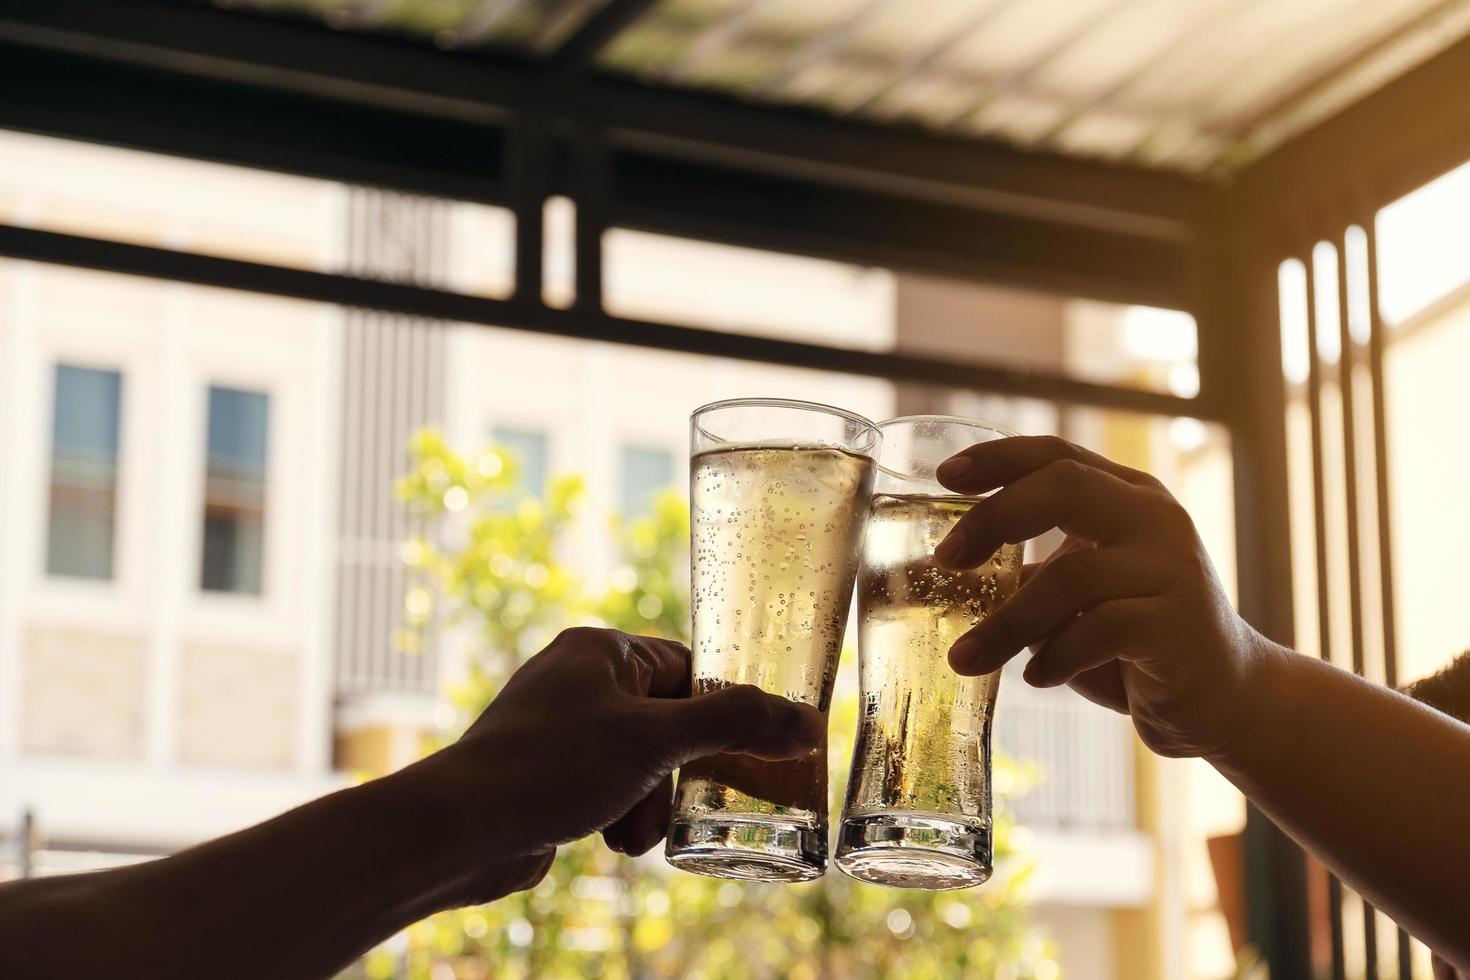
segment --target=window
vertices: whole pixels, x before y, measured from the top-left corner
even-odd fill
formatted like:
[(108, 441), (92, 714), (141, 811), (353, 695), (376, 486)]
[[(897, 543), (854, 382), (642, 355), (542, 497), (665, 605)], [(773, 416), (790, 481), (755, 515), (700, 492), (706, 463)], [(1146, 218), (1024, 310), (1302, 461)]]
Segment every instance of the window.
[(548, 439), (544, 433), (531, 430), (498, 427), (492, 430), (492, 441), (508, 451), (515, 463), (517, 470), (517, 482), (510, 499), (515, 500), (526, 498), (542, 499), (545, 495), (547, 478)]
[(651, 512), (657, 497), (673, 483), (674, 456), (667, 450), (624, 445), (621, 452), (621, 491), (620, 504), (624, 514), (630, 516), (642, 515)]
[(206, 591), (261, 594), (269, 408), (269, 395), (220, 387), (208, 388), (208, 426), (205, 483), (201, 587)]
[(55, 373), (47, 561), (47, 572), (52, 575), (104, 580), (112, 579), (116, 515), (120, 417), (121, 377), (120, 372), (58, 364)]

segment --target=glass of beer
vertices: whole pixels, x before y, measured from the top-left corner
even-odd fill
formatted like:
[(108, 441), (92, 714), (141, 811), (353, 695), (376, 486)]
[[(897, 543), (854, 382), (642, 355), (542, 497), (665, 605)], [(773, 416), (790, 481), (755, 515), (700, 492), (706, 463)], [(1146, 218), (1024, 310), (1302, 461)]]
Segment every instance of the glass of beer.
[(948, 648), (1017, 590), (1024, 545), (1005, 545), (985, 566), (957, 573), (936, 566), (931, 554), (958, 520), (981, 498), (950, 494), (934, 478), (937, 465), (966, 447), (1013, 434), (985, 422), (941, 416), (909, 416), (882, 423), (883, 440), (876, 490), (864, 542), (857, 590), (861, 697), (860, 719), (836, 857), (837, 867), (856, 879), (895, 886), (928, 889), (963, 888), (986, 881), (992, 872), (991, 728), (1000, 672), (978, 677), (959, 677), (948, 665)]
[[(694, 411), (691, 421), (692, 696), (698, 697), (728, 685), (746, 684), (828, 711), (858, 564), (860, 542), (870, 502), (881, 435), (875, 423), (847, 411), (802, 401), (744, 399), (714, 403)], [(721, 878), (801, 882), (825, 872), (828, 849), (826, 744), (802, 758), (778, 763), (730, 753), (688, 764), (680, 770), (665, 857), (676, 868)]]

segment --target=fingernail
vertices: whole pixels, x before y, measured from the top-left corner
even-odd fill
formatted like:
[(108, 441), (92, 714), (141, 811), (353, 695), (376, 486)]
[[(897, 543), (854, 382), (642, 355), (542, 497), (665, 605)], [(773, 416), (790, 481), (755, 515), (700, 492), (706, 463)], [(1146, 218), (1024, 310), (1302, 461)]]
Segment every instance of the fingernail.
[(951, 457), (939, 465), (936, 469), (936, 476), (942, 480), (953, 480), (964, 476), (971, 468), (972, 462), (968, 456), (962, 454)]
[(946, 538), (937, 546), (934, 552), (934, 557), (942, 563), (948, 563), (958, 559), (963, 550), (965, 541), (964, 533), (956, 528), (950, 532)]

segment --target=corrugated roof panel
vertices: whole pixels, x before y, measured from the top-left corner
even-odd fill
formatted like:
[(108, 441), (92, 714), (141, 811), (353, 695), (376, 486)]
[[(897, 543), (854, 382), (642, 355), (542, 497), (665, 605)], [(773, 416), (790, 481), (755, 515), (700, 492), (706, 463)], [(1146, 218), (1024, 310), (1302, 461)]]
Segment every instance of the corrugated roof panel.
[(1217, 86), (1205, 92), (1197, 112), (1207, 127), (1216, 128), (1223, 124), (1246, 122), (1249, 117), (1259, 116), (1344, 62), (1344, 55), (1352, 56), (1408, 18), (1439, 0), (1358, 0), (1350, 5), (1317, 0), (1303, 19), (1265, 44), (1257, 44), (1244, 69), (1235, 75), (1232, 84)]
[(1040, 62), (1050, 58), (1057, 47), (1063, 46), (1081, 30), (1118, 4), (1119, 0), (1011, 0), (998, 15), (956, 49), (950, 60), (997, 78), (1030, 70)]
[[(655, 84), (712, 89), (746, 99), (809, 105), (882, 123), (915, 123), (940, 131), (998, 138), (1020, 145), (1196, 172), (1232, 167), (1253, 158), (1470, 33), (1470, 0), (661, 0), (623, 30), (600, 54), (597, 67)], [(218, 0), (292, 14), (306, 12), (342, 29), (391, 31), (450, 45), (510, 48), (535, 56), (548, 54), (609, 0)]]
[(1158, 52), (1190, 35), (1196, 25), (1210, 13), (1213, 0), (1126, 0), (1104, 8), (1105, 17), (1088, 25), (1088, 29), (1035, 74), (1035, 82), (1057, 91), (1066, 91), (1084, 106), (1094, 93), (1106, 91), (1133, 74), (1156, 57)]

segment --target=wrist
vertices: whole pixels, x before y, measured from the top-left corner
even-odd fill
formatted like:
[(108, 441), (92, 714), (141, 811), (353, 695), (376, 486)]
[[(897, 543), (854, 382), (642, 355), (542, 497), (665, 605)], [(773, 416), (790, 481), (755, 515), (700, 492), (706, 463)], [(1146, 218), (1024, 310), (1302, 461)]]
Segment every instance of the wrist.
[(497, 863), (511, 857), (496, 809), (484, 803), (497, 797), (483, 776), (472, 783), (457, 772), (459, 760), (446, 756), (452, 747), (360, 788), (374, 793), (383, 812), (401, 816), (390, 818), (405, 828), (406, 838), (394, 846), (406, 857), (412, 890), (427, 913), (476, 902), (483, 887), (481, 879), (489, 876)]
[(1242, 623), (1249, 636), (1235, 688), (1236, 704), (1229, 731), (1204, 758), (1218, 769), (1228, 772), (1260, 754), (1267, 738), (1268, 718), (1291, 718), (1289, 702), (1292, 688), (1289, 675), (1292, 660), (1301, 655), (1262, 636), (1247, 625)]

